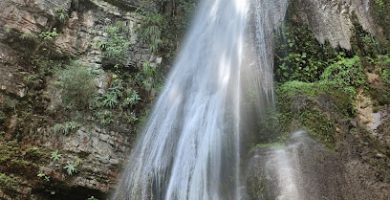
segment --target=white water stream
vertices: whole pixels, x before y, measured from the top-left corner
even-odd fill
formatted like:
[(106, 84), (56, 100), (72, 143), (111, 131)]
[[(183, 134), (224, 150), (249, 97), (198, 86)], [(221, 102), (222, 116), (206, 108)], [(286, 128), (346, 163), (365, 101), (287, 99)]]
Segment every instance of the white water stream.
[(241, 177), (240, 179), (242, 129), (244, 129), (248, 102), (255, 105), (260, 111), (273, 104), (273, 80), (272, 31), (277, 23), (283, 19), (287, 4), (286, 0), (201, 0), (199, 10), (175, 64), (166, 82), (165, 87), (157, 101), (143, 132), (132, 152), (122, 178), (113, 199), (118, 200), (139, 200), (150, 199), (173, 200), (236, 200), (243, 199)]

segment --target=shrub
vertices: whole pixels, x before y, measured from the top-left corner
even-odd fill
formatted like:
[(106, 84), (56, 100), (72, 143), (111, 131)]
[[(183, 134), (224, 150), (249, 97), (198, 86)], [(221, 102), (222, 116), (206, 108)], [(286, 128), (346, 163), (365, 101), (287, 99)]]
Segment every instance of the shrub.
[(133, 89), (130, 89), (126, 91), (126, 96), (122, 103), (122, 107), (125, 108), (132, 107), (136, 105), (141, 99), (140, 96), (139, 96), (137, 91)]
[(68, 135), (73, 132), (80, 128), (81, 125), (80, 124), (76, 122), (70, 121), (71, 122), (66, 122), (62, 124), (55, 124), (52, 128), (53, 132), (59, 134)]
[(141, 70), (136, 76), (136, 78), (137, 82), (141, 83), (142, 88), (143, 88), (148, 91), (151, 91), (156, 88), (158, 83), (157, 70), (155, 66), (154, 66), (149, 62), (144, 62)]
[(43, 44), (47, 44), (51, 42), (58, 36), (57, 29), (55, 28), (53, 28), (52, 31), (47, 31), (41, 32), (39, 36), (41, 39)]
[(329, 44), (321, 44), (318, 42), (313, 34), (306, 25), (299, 24), (295, 22), (287, 20), (287, 22), (281, 27), (280, 34), (276, 34), (275, 43), (275, 67), (275, 76), (277, 81), (282, 82), (295, 80), (309, 82), (318, 81), (324, 69), (332, 63), (336, 57), (336, 52), (331, 48)]
[(138, 32), (141, 38), (145, 43), (149, 45), (149, 49), (154, 53), (157, 52), (162, 42), (162, 27), (166, 24), (165, 21), (164, 17), (160, 14), (156, 12), (145, 12), (143, 13), (145, 17), (143, 21), (143, 22), (138, 30)]
[(102, 110), (104, 111), (99, 111), (95, 113), (96, 117), (102, 125), (109, 125), (114, 122), (114, 116), (112, 112), (108, 110)]
[(339, 59), (340, 60), (326, 68), (321, 77), (322, 80), (329, 81), (340, 87), (359, 87), (364, 85), (367, 81), (366, 79), (367, 79), (362, 66), (360, 63), (360, 61), (359, 57), (355, 56), (356, 57), (350, 58), (339, 57)]
[(59, 22), (64, 23), (69, 17), (67, 11), (63, 9), (59, 9), (57, 10), (56, 11), (56, 18), (57, 18)]
[(390, 84), (390, 56), (386, 55), (387, 56), (379, 56), (379, 57), (376, 64), (380, 66), (379, 67), (380, 73), (379, 74), (382, 80), (385, 84)]
[(1, 186), (7, 189), (11, 189), (17, 186), (18, 185), (16, 180), (13, 178), (3, 173), (0, 173), (0, 186)]
[(107, 33), (107, 37), (105, 40), (98, 43), (99, 46), (103, 52), (103, 60), (106, 65), (118, 66), (123, 66), (127, 64), (128, 52), (128, 51), (130, 44), (127, 34), (126, 27), (123, 22), (118, 22), (114, 24), (107, 27), (106, 26), (105, 32)]
[(86, 109), (90, 104), (96, 92), (96, 87), (94, 81), (95, 77), (86, 66), (78, 65), (70, 65), (64, 69), (60, 70), (56, 73), (56, 77), (58, 77), (58, 86), (61, 91), (62, 100), (66, 107), (69, 107), (77, 109)]

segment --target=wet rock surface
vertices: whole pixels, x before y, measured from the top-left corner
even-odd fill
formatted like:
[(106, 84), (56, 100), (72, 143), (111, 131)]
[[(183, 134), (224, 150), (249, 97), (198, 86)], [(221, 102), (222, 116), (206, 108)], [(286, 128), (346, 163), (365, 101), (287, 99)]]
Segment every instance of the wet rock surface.
[[(285, 146), (281, 147), (263, 148), (256, 148), (253, 153), (247, 172), (247, 187), (249, 199), (296, 199), (296, 198), (308, 200), (328, 199), (337, 200), (361, 200), (365, 199), (376, 200), (376, 199), (385, 200), (389, 198), (389, 182), (383, 177), (389, 177), (386, 171), (379, 171), (377, 167), (367, 163), (367, 159), (382, 159), (368, 156), (368, 149), (364, 154), (358, 146), (360, 141), (349, 135), (345, 141), (349, 143), (339, 152), (331, 151), (305, 134), (299, 133), (294, 133)], [(285, 160), (279, 163), (278, 159)], [(367, 157), (362, 160), (361, 156)], [(285, 168), (289, 170), (279, 170)]]

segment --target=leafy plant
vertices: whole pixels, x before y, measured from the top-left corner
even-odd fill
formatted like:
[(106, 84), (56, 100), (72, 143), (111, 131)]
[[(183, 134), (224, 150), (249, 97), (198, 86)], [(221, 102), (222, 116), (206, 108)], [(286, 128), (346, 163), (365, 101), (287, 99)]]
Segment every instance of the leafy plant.
[(22, 40), (26, 41), (30, 41), (37, 42), (39, 38), (38, 37), (36, 34), (29, 31), (25, 31), (27, 32), (24, 32), (18, 37)]
[(123, 102), (122, 105), (122, 107), (126, 108), (127, 107), (131, 107), (136, 105), (141, 99), (136, 90), (131, 89), (126, 92), (126, 97)]
[(54, 161), (59, 161), (61, 159), (62, 155), (63, 154), (59, 154), (58, 150), (54, 151), (51, 153), (51, 159)]
[(384, 56), (379, 56), (378, 61), (376, 63), (379, 67), (379, 74), (382, 80), (385, 84), (390, 84), (390, 56), (388, 55)]
[(69, 17), (67, 11), (64, 9), (60, 9), (56, 10), (56, 18), (62, 23), (64, 23)]
[(51, 181), (50, 180), (50, 176), (46, 175), (43, 171), (40, 171), (37, 175), (37, 176), (47, 182)]
[(114, 117), (112, 112), (107, 110), (102, 111), (96, 112), (96, 116), (98, 120), (99, 120), (102, 125), (107, 125), (111, 124), (114, 120)]
[(128, 123), (132, 124), (137, 121), (138, 121), (138, 117), (137, 117), (136, 113), (132, 112), (128, 113), (125, 113), (125, 117)]
[(62, 124), (55, 124), (52, 129), (54, 133), (58, 133), (62, 134), (66, 136), (75, 131), (81, 126), (80, 124), (76, 122), (70, 121), (71, 122), (66, 122)]
[(350, 86), (357, 87), (364, 85), (367, 81), (366, 79), (367, 79), (363, 69), (360, 63), (360, 59), (356, 56), (352, 58), (346, 58), (339, 56), (339, 61), (333, 64), (326, 68), (321, 77), (322, 80), (330, 81), (337, 85), (341, 87), (346, 87)]
[(331, 48), (329, 44), (321, 44), (318, 42), (313, 34), (306, 25), (298, 24), (294, 22), (287, 20), (287, 22), (281, 26), (280, 34), (276, 34), (275, 55), (275, 72), (276, 80), (282, 83), (288, 81), (294, 80), (308, 82), (318, 81), (323, 71), (329, 64), (333, 63), (337, 55), (335, 51)]
[(106, 27), (105, 31), (107, 34), (107, 36), (105, 40), (98, 42), (99, 47), (100, 47), (103, 52), (103, 61), (107, 64), (118, 67), (119, 66), (124, 66), (127, 62), (128, 55), (128, 51), (130, 44), (127, 33), (126, 28), (126, 27), (123, 22), (118, 22), (114, 24), (107, 27)]
[(165, 22), (165, 21), (164, 17), (160, 14), (156, 12), (145, 12), (144, 15), (145, 17), (142, 24), (141, 25), (140, 29), (138, 31), (140, 35), (142, 40), (149, 45), (149, 49), (154, 53), (158, 50), (160, 45), (162, 42), (161, 35), (162, 37), (162, 27), (164, 26)]
[(140, 72), (138, 73), (136, 78), (138, 82), (142, 83), (142, 86), (145, 90), (150, 91), (156, 88), (157, 84), (157, 71), (155, 66), (154, 66), (149, 62), (144, 62), (142, 68)]
[(39, 36), (44, 44), (48, 44), (48, 43), (53, 41), (58, 35), (57, 30), (58, 29), (54, 28), (50, 31), (47, 31), (41, 32)]
[(93, 196), (92, 196), (87, 199), (88, 200), (99, 200)]
[(71, 176), (77, 171), (76, 168), (77, 164), (75, 162), (69, 161), (68, 161), (64, 167), (64, 168), (66, 171), (66, 173), (70, 176)]
[(95, 75), (91, 73), (87, 66), (79, 65), (76, 63), (68, 66), (64, 69), (59, 70), (55, 75), (58, 79), (58, 83), (57, 85), (61, 91), (61, 96), (62, 100), (66, 107), (69, 107), (77, 109), (86, 109), (90, 104), (96, 92), (96, 88), (94, 80), (95, 80)]

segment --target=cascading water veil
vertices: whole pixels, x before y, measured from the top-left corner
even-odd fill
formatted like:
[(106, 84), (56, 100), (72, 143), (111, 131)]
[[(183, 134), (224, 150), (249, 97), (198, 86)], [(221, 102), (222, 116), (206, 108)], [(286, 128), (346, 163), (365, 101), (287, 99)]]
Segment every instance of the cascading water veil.
[(154, 199), (177, 200), (216, 200), (243, 199), (240, 173), (241, 141), (245, 134), (249, 110), (255, 107), (260, 110), (269, 105), (273, 105), (272, 62), (272, 31), (276, 24), (283, 18), (287, 5), (286, 0), (260, 0), (252, 2), (248, 0), (203, 0), (200, 5), (198, 13), (181, 52), (149, 119), (144, 131), (135, 146), (113, 199), (118, 200), (133, 200)]

